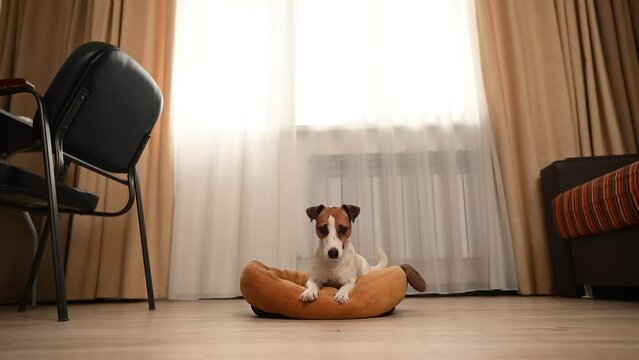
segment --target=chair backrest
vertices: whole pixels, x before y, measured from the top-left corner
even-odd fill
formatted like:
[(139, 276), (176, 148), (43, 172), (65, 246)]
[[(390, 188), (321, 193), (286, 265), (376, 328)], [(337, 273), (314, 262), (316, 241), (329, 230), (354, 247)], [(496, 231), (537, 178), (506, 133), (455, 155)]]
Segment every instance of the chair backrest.
[(90, 42), (79, 47), (69, 56), (50, 84), (44, 96), (44, 101), (53, 136), (63, 133), (63, 151), (90, 164), (114, 173), (125, 173), (136, 163), (161, 112), (163, 99), (161, 91), (150, 75), (133, 59), (115, 46), (99, 42)]

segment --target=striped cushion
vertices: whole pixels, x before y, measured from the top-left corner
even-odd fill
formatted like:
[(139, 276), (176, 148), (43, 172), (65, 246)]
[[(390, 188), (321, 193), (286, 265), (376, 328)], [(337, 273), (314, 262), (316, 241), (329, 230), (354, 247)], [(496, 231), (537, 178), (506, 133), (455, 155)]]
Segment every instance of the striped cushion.
[(562, 238), (567, 239), (612, 230), (639, 223), (639, 161), (626, 166), (566, 191), (554, 198), (552, 204), (555, 224)]

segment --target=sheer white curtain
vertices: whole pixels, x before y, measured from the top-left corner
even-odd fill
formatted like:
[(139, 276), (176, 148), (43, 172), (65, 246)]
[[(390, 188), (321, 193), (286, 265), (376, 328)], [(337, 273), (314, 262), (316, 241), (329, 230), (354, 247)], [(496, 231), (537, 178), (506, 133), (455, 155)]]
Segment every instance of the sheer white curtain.
[(239, 296), (239, 275), (246, 262), (254, 258), (272, 266), (308, 271), (315, 242), (314, 231), (304, 212), (306, 207), (322, 203), (326, 205), (355, 204), (362, 208), (352, 239), (359, 253), (375, 264), (375, 249), (380, 246), (388, 252), (392, 264), (411, 263), (426, 277), (430, 291), (443, 293), (488, 289), (517, 289), (516, 278), (499, 168), (486, 115), (476, 47), (473, 1), (343, 1), (309, 0), (287, 1), (238, 0), (208, 1), (179, 1), (174, 77), (174, 112), (176, 137), (176, 205), (169, 295), (172, 299)]

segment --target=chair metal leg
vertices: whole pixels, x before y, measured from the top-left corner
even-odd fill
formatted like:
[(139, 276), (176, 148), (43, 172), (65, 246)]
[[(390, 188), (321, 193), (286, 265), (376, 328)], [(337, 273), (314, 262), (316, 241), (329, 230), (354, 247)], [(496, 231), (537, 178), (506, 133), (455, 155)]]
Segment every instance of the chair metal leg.
[(52, 240), (51, 244), (56, 292), (56, 301), (58, 317), (58, 321), (69, 321), (68, 315), (63, 264), (60, 255), (60, 240), (61, 236), (60, 232), (55, 170), (52, 149), (52, 140), (48, 121), (43, 110), (43, 105), (41, 99), (37, 96), (38, 104), (38, 114), (41, 120), (41, 131), (43, 154), (43, 159), (45, 171), (44, 173), (47, 184), (48, 196), (48, 213), (51, 236)]
[[(30, 231), (32, 236), (33, 261), (35, 258), (37, 253), (38, 241), (39, 236), (36, 230), (31, 217), (29, 213), (25, 211), (21, 212)], [(37, 306), (37, 286), (35, 278), (31, 291), (31, 307), (34, 308)]]
[(141, 241), (142, 251), (144, 266), (146, 282), (148, 301), (149, 310), (155, 310), (156, 307), (152, 281), (152, 277), (150, 263), (147, 240), (145, 223), (143, 209), (141, 189), (139, 178), (136, 168), (133, 171), (133, 178), (135, 190), (136, 201)]
[(46, 245), (50, 232), (50, 225), (49, 218), (46, 218), (44, 227), (39, 239), (37, 250), (35, 254), (28, 278), (19, 306), (18, 311), (23, 312), (25, 311), (30, 297), (35, 286), (35, 282), (41, 261)]
[[(71, 243), (73, 223), (74, 221), (74, 216), (70, 215), (68, 224), (66, 240), (65, 247), (65, 253), (63, 258), (64, 264), (64, 274), (66, 275), (67, 272), (69, 256)], [(65, 179), (68, 172), (70, 166), (70, 162), (65, 162), (64, 167), (60, 175), (60, 179)]]
[(72, 236), (72, 232), (74, 216), (72, 215), (71, 214), (69, 221), (68, 229), (67, 234), (67, 238), (65, 246), (64, 265), (64, 273), (66, 276), (68, 265), (68, 264), (70, 249)]
[(60, 252), (60, 246), (59, 217), (56, 216), (51, 222), (51, 228), (52, 240), (51, 245), (56, 291), (56, 301), (58, 316), (58, 321), (69, 321), (68, 315), (66, 295), (64, 267)]

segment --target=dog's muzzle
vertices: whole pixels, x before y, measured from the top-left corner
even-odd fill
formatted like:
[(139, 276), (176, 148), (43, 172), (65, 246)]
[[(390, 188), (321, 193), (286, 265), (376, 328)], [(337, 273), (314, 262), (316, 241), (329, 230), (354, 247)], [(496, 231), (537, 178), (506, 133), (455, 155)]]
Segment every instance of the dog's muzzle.
[(331, 248), (328, 252), (328, 257), (331, 259), (336, 259), (338, 257), (339, 253), (338, 249), (334, 248)]

